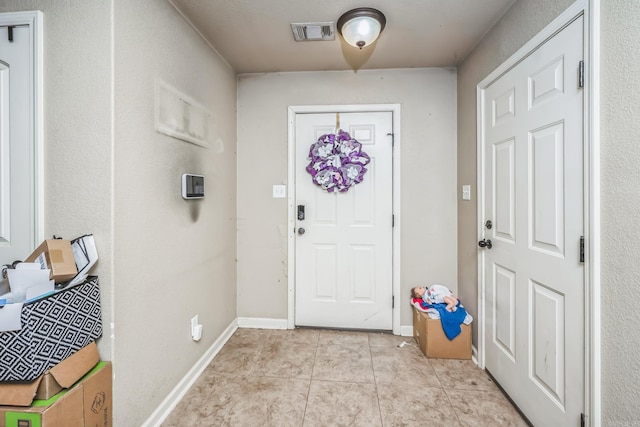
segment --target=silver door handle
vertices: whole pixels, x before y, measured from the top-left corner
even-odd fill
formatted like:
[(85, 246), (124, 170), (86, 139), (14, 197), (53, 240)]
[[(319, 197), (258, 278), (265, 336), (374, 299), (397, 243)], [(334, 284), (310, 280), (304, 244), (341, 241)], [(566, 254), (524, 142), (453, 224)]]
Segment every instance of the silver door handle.
[(300, 227), (297, 232), (298, 232), (299, 235), (303, 235), (304, 234), (306, 230), (304, 228)]

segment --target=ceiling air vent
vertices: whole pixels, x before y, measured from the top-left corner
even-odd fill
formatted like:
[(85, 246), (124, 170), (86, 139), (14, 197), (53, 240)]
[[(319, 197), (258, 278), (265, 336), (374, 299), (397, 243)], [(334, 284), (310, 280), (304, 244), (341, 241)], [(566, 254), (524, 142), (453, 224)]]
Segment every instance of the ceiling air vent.
[(292, 23), (291, 26), (295, 41), (313, 41), (334, 40), (335, 36), (334, 22), (316, 22), (314, 23)]

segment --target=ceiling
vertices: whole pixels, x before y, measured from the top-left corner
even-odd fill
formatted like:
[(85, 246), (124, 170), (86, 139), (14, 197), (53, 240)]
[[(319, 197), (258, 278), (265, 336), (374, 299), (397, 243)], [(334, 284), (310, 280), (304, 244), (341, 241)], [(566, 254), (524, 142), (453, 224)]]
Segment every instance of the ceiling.
[[(456, 66), (475, 46), (483, 36), (516, 0), (342, 0), (169, 0), (193, 25), (238, 74), (287, 71), (313, 71)], [(346, 44), (336, 32), (336, 40), (295, 42), (290, 23), (313, 22), (336, 22), (342, 13), (357, 7), (373, 7), (383, 12), (387, 20), (386, 26), (377, 42), (360, 50)]]

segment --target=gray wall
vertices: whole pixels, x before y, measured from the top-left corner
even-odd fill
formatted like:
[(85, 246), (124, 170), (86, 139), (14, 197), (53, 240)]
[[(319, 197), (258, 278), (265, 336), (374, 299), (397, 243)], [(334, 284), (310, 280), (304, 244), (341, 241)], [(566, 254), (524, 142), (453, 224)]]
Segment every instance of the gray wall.
[[(43, 10), (45, 30), (45, 234), (72, 237), (88, 232), (95, 234), (100, 260), (93, 272), (99, 276), (102, 290), (104, 334), (99, 343), (101, 358), (114, 362), (114, 426), (140, 426), (236, 317), (236, 212), (236, 79), (235, 74), (166, 1), (142, 0), (64, 1), (2, 1), (0, 11)], [(155, 84), (159, 78), (212, 111), (217, 123), (217, 141), (209, 148), (203, 148), (154, 132)], [(180, 196), (180, 177), (185, 172), (205, 174), (206, 198), (198, 202), (186, 202)], [(204, 327), (203, 338), (198, 344), (190, 339), (190, 320), (196, 313)]]
[[(9, 12), (41, 10), (44, 15), (44, 141), (45, 185), (44, 189), (45, 239), (55, 235), (69, 239), (93, 232), (100, 258), (91, 274), (99, 274), (105, 336), (110, 335), (109, 326), (112, 320), (113, 273), (110, 254), (113, 247), (113, 230), (109, 215), (112, 210), (111, 189), (113, 141), (110, 135), (111, 119), (111, 91), (110, 26), (109, 1), (63, 3), (55, 3), (44, 0), (5, 0), (0, 3), (0, 12)], [(100, 353), (105, 360), (111, 359), (112, 341), (103, 338), (99, 342)]]
[[(640, 204), (640, 169), (638, 163), (640, 148), (637, 139), (640, 129), (637, 113), (640, 109), (640, 2), (601, 0), (601, 117), (600, 121), (601, 179), (601, 297), (602, 395), (602, 426), (635, 426), (640, 415), (637, 386), (640, 382), (640, 359), (636, 353), (640, 343), (640, 332), (635, 323), (634, 314), (640, 299), (640, 269), (636, 263), (640, 250), (640, 225), (637, 220)], [(458, 184), (476, 184), (476, 87), (479, 82), (549, 23), (573, 2), (566, 0), (519, 0), (505, 15), (458, 68)], [(460, 200), (458, 206), (458, 243), (460, 294), (463, 298), (477, 301), (477, 271), (476, 250), (477, 222), (475, 201), (465, 202)]]
[[(114, 252), (115, 318), (114, 361), (116, 368), (114, 394), (116, 425), (137, 425), (147, 417), (236, 317), (236, 213), (236, 75), (196, 33), (168, 2), (153, 0), (114, 1), (115, 102), (114, 205)], [(211, 112), (216, 124), (215, 142), (205, 148), (158, 133), (154, 129), (155, 122), (156, 82), (159, 78)], [(205, 175), (206, 198), (198, 201), (184, 201), (181, 196), (181, 175), (188, 172)], [(203, 327), (203, 339), (196, 343), (190, 337), (190, 319), (197, 314)]]
[(401, 294), (395, 298), (401, 305), (401, 325), (411, 326), (412, 322), (409, 300), (410, 287), (419, 285), (441, 283), (457, 290), (455, 167), (456, 157), (455, 70), (428, 69), (326, 72), (277, 73), (239, 76), (238, 89), (238, 316), (277, 319), (287, 319), (287, 200), (272, 198), (272, 185), (286, 183), (288, 175), (287, 154), (287, 106), (292, 105), (401, 104), (401, 205), (398, 212), (401, 225)]
[(602, 293), (602, 349), (603, 425), (637, 425), (640, 415), (640, 393), (638, 389), (640, 382), (640, 330), (637, 326), (634, 314), (640, 302), (640, 268), (637, 261), (640, 256), (640, 223), (637, 216), (640, 211), (640, 146), (638, 138), (640, 134), (640, 36), (640, 1), (602, 0), (601, 37), (602, 60), (600, 69), (601, 75), (601, 177)]

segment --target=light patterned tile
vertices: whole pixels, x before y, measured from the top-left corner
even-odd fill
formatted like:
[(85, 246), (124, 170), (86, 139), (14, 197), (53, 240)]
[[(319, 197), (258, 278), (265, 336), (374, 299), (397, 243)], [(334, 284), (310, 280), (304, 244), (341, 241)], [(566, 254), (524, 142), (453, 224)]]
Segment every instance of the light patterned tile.
[(344, 345), (367, 346), (369, 345), (369, 335), (365, 332), (344, 331), (330, 330), (320, 330), (318, 345)]
[[(244, 329), (237, 330), (162, 425), (168, 427), (192, 425), (211, 426), (290, 426), (301, 427), (354, 425), (359, 426), (459, 426), (525, 426), (525, 422), (484, 371), (470, 361), (425, 358), (411, 338), (374, 333), (333, 331), (301, 328), (292, 331)], [(402, 347), (397, 346), (403, 341), (408, 343)]]
[(449, 389), (483, 390), (492, 391), (498, 390), (496, 386), (485, 371), (479, 368), (470, 360), (442, 359), (429, 359), (430, 362), (440, 382), (444, 388)]
[(414, 341), (412, 337), (405, 337), (389, 334), (391, 333), (369, 333), (368, 336), (370, 346), (395, 347), (399, 345), (404, 341), (406, 346), (409, 343), (413, 343)]
[(256, 339), (250, 340), (243, 337), (237, 338), (234, 340), (229, 340), (223, 347), (210, 364), (213, 371), (221, 372), (251, 374), (256, 366), (256, 363), (264, 346), (263, 340)]
[(268, 339), (271, 340), (281, 340), (284, 342), (297, 342), (310, 344), (317, 345), (319, 337), (320, 331), (316, 329), (302, 328), (298, 328), (291, 330), (273, 330), (271, 334)]
[(311, 381), (303, 427), (324, 427), (328, 426), (337, 427), (343, 426), (364, 427), (372, 427), (381, 426), (380, 412), (378, 404), (378, 398), (375, 384), (366, 384), (320, 381)]
[(374, 383), (373, 370), (370, 351), (368, 346), (319, 345), (317, 350), (312, 379), (335, 381), (366, 383)]
[(456, 413), (444, 391), (440, 388), (436, 388), (424, 386), (397, 383), (393, 384), (378, 384), (378, 394), (383, 426), (432, 426), (455, 427), (461, 425)]
[(173, 412), (169, 418), (163, 423), (163, 427), (181, 427), (186, 425), (219, 426), (296, 426), (302, 425), (309, 388), (309, 380), (286, 379), (250, 376), (229, 381), (227, 376), (224, 385), (216, 386), (215, 382), (210, 385), (207, 393), (196, 397), (189, 392), (191, 402), (183, 405), (184, 400)]
[(387, 347), (371, 347), (370, 349), (376, 384), (389, 384), (394, 383), (407, 385), (414, 385), (440, 387), (441, 385), (428, 359), (420, 353), (413, 351), (409, 348)]
[(317, 345), (288, 339), (275, 339), (273, 337), (265, 343), (260, 355), (256, 361), (256, 365), (253, 371), (254, 375), (258, 375), (287, 378), (301, 378), (310, 379), (315, 361)]
[(468, 390), (449, 390), (445, 389), (452, 406), (456, 411), (463, 426), (501, 426), (524, 427), (528, 426), (527, 422), (525, 421), (507, 399), (500, 391)]

